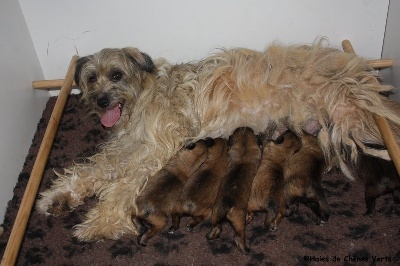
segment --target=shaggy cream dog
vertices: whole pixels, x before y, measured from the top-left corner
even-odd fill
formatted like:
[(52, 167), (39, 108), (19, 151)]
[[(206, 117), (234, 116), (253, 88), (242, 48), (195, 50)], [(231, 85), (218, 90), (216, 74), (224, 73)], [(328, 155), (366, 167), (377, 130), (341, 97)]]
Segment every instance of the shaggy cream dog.
[(75, 79), (83, 91), (83, 99), (94, 112), (98, 113), (104, 126), (112, 128), (112, 134), (99, 153), (88, 159), (87, 163), (74, 165), (61, 174), (49, 190), (42, 192), (37, 207), (41, 213), (59, 215), (83, 203), (86, 196), (98, 195), (99, 203), (88, 212), (85, 221), (75, 227), (74, 235), (79, 239), (87, 241), (105, 238), (117, 239), (124, 233), (138, 233), (130, 218), (135, 215), (136, 199), (150, 178), (187, 142), (205, 138), (228, 137), (238, 127), (250, 127), (257, 133), (265, 131), (268, 126), (274, 122), (283, 124), (300, 135), (303, 129), (311, 134), (317, 135), (328, 166), (339, 166), (347, 176), (352, 177), (345, 164), (345, 158), (355, 159), (358, 147), (366, 153), (388, 159), (387, 151), (368, 149), (365, 144), (384, 144), (372, 115), (377, 114), (388, 119), (399, 143), (400, 137), (400, 115), (394, 111), (398, 106), (381, 94), (393, 88), (382, 84), (363, 58), (325, 46), (320, 42), (315, 44), (286, 46), (274, 44), (262, 52), (245, 49), (223, 50), (195, 63), (172, 65), (162, 59), (153, 61), (149, 56), (134, 48), (114, 49), (105, 49), (95, 54), (80, 59), (77, 66)]

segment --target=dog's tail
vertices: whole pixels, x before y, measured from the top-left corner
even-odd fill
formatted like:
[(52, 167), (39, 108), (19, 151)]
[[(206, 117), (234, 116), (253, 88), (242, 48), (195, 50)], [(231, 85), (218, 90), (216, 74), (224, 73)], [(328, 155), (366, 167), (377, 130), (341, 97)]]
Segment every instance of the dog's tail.
[(293, 111), (288, 114), (288, 127), (297, 129), (309, 121), (318, 120), (322, 128), (319, 134), (319, 140), (324, 152), (328, 166), (339, 165), (345, 175), (352, 179), (352, 175), (347, 164), (354, 164), (358, 153), (357, 146), (366, 154), (390, 160), (387, 150), (368, 148), (368, 144), (376, 145), (383, 145), (382, 137), (375, 120), (375, 116), (386, 118), (393, 132), (397, 143), (400, 143), (400, 105), (387, 97), (393, 90), (393, 86), (382, 84), (377, 73), (373, 70), (365, 59), (330, 47), (323, 47), (322, 40), (310, 46), (272, 46), (265, 51), (272, 67), (269, 81), (271, 85), (280, 84), (281, 79), (287, 78), (292, 79), (287, 83), (292, 85), (290, 107)]
[[(319, 133), (319, 138), (327, 158), (332, 162), (332, 157), (336, 158), (343, 172), (349, 177), (352, 177), (345, 162), (346, 158), (350, 158), (350, 163), (354, 163), (358, 154), (357, 147), (367, 154), (385, 159), (390, 160), (387, 150), (380, 150), (367, 147), (368, 144), (374, 144), (383, 145), (382, 137), (374, 117), (378, 116), (386, 118), (394, 134), (397, 143), (400, 143), (400, 105), (392, 101), (385, 95), (393, 89), (391, 86), (381, 84), (377, 75), (368, 65), (364, 59), (351, 55), (339, 52), (334, 52), (331, 56), (335, 57), (331, 65), (333, 69), (317, 68), (318, 72), (323, 74), (327, 80), (324, 83), (317, 87), (314, 94), (314, 98), (319, 116), (318, 118), (323, 130)], [(328, 71), (336, 73), (331, 76)], [(336, 72), (334, 67), (337, 67)]]

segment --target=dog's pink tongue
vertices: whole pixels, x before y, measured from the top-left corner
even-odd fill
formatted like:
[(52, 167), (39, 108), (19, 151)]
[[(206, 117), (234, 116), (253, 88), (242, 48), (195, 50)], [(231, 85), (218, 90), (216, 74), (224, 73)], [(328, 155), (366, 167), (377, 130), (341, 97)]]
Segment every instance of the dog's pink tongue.
[(101, 117), (101, 121), (104, 126), (107, 127), (112, 127), (119, 119), (121, 115), (120, 109), (118, 105), (111, 109), (106, 109), (106, 110), (105, 114)]

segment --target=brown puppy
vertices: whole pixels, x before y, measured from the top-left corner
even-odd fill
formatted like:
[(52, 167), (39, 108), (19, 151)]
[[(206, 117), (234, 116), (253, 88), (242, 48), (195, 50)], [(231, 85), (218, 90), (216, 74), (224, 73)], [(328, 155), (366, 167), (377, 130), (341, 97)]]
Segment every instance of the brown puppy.
[(323, 153), (319, 145), (316, 137), (305, 134), (301, 137), (301, 149), (291, 157), (284, 168), (283, 174), (284, 180), (283, 193), (281, 194), (280, 209), (275, 219), (270, 226), (270, 230), (276, 230), (278, 225), (284, 216), (291, 215), (295, 209), (297, 209), (298, 203), (302, 202), (314, 212), (318, 219), (317, 223), (319, 224), (327, 222), (329, 215), (329, 209), (321, 184), (322, 173), (324, 166), (324, 158)]
[(277, 212), (280, 199), (283, 192), (283, 169), (288, 160), (297, 152), (301, 149), (301, 144), (300, 140), (292, 131), (286, 131), (282, 134), (276, 131), (263, 139), (263, 151), (260, 165), (253, 180), (251, 194), (248, 204), (248, 211), (247, 222), (250, 222), (253, 218), (253, 211), (267, 211), (264, 223), (267, 228), (275, 218)]
[(138, 241), (140, 245), (145, 246), (148, 240), (164, 228), (175, 203), (179, 196), (184, 182), (206, 159), (209, 142), (204, 140), (200, 140), (181, 149), (153, 178), (149, 179), (141, 195), (137, 197), (137, 214), (133, 219), (134, 224), (143, 231), (143, 235), (139, 236)]
[(216, 138), (213, 146), (209, 148), (207, 158), (197, 171), (193, 173), (185, 183), (181, 194), (176, 204), (172, 213), (172, 225), (170, 229), (171, 233), (178, 229), (180, 220), (180, 215), (189, 215), (193, 218), (187, 223), (186, 228), (190, 231), (192, 231), (194, 227), (202, 221), (210, 219), (221, 179), (223, 178), (226, 173), (228, 161), (227, 154), (227, 141), (222, 138)]
[(245, 243), (245, 231), (247, 207), (251, 191), (252, 181), (260, 163), (261, 157), (261, 149), (258, 138), (250, 128), (237, 128), (229, 139), (228, 160), (228, 169), (227, 173), (221, 181), (211, 218), (212, 222), (212, 228), (207, 235), (207, 239), (212, 240), (218, 238), (221, 232), (221, 220), (226, 217), (231, 223), (235, 232), (235, 241), (237, 245), (243, 252), (248, 253), (249, 249)]
[(358, 176), (362, 179), (365, 185), (365, 199), (367, 210), (365, 215), (373, 216), (375, 213), (375, 207), (376, 199), (383, 194), (392, 193), (393, 199), (396, 203), (400, 203), (400, 178), (392, 161), (387, 161), (377, 157), (369, 156), (363, 153), (359, 153), (355, 165)]

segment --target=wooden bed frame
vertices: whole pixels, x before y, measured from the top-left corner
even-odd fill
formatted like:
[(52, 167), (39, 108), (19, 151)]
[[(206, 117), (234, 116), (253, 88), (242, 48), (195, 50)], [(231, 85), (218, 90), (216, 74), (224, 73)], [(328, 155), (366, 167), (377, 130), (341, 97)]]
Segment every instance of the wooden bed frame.
[[(33, 81), (31, 86), (35, 89), (55, 90), (61, 87), (61, 89), (55, 105), (37, 156), (20, 206), (1, 262), (1, 266), (14, 265), (17, 257), (30, 215), (37, 193), (54, 138), (65, 106), (69, 94), (76, 85), (73, 81), (76, 64), (78, 57), (76, 54), (72, 58), (64, 80), (49, 80)], [(384, 143), (392, 160), (394, 163), (398, 173), (400, 174), (400, 149), (386, 119), (379, 116), (375, 116), (375, 121), (380, 131)], [(371, 67), (378, 69), (391, 67), (393, 63), (391, 59), (369, 60)], [(351, 43), (347, 40), (343, 40), (342, 45), (344, 51), (351, 53), (355, 53)]]

